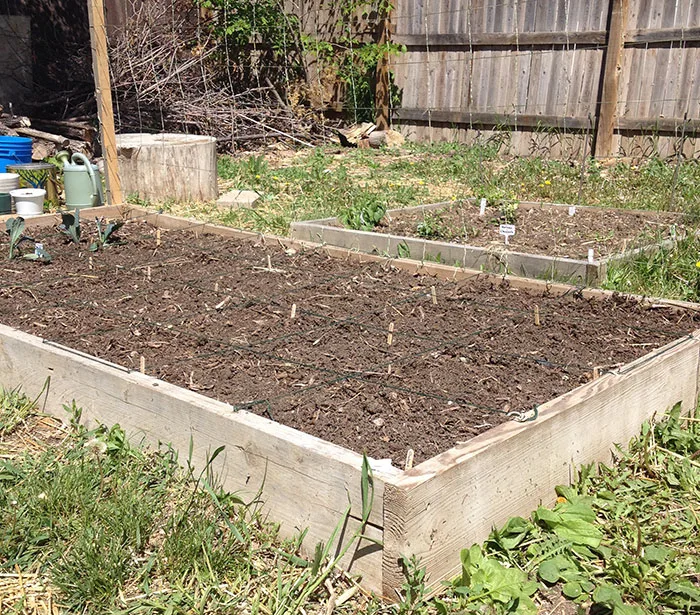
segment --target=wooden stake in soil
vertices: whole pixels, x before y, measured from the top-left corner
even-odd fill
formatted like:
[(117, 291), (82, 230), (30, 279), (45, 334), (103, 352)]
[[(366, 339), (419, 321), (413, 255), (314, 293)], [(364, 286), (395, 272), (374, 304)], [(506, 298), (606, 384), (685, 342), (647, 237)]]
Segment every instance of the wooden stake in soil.
[(435, 286), (431, 286), (431, 296), (433, 305), (437, 305), (437, 301), (436, 290)]
[(413, 467), (414, 457), (414, 450), (409, 448), (407, 451), (405, 463), (405, 470), (409, 470)]
[(390, 346), (392, 345), (393, 341), (394, 324), (393, 322), (389, 324), (389, 332), (387, 336), (387, 345)]
[(161, 229), (159, 228), (157, 229), (156, 230), (156, 247), (160, 247), (161, 243)]
[(535, 304), (534, 309), (534, 322), (536, 326), (540, 326), (540, 321), (539, 306)]
[(218, 281), (216, 281), (214, 287), (214, 292), (217, 293), (218, 293), (219, 289), (219, 285)]
[(290, 319), (295, 319), (296, 315), (297, 307), (296, 303), (295, 303), (291, 305)]
[(143, 375), (144, 374), (146, 373), (145, 358), (142, 354), (140, 357), (140, 371)]
[(596, 379), (600, 378), (601, 373), (601, 369), (599, 366), (595, 366), (593, 369), (593, 380), (598, 380)]
[(93, 268), (93, 259), (91, 255), (88, 260), (88, 265), (90, 270), (94, 269)]
[(147, 277), (148, 281), (151, 281), (151, 268), (149, 265), (147, 268)]

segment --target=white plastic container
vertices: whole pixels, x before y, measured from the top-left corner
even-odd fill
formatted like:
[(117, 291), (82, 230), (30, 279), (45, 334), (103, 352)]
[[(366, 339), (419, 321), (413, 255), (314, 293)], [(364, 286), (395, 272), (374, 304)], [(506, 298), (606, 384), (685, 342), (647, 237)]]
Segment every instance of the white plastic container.
[(19, 188), (19, 175), (14, 173), (0, 173), (0, 193), (8, 193)]
[(46, 194), (46, 190), (40, 189), (24, 189), (13, 190), (9, 192), (14, 202), (16, 214), (25, 218), (37, 216), (43, 214), (43, 207)]

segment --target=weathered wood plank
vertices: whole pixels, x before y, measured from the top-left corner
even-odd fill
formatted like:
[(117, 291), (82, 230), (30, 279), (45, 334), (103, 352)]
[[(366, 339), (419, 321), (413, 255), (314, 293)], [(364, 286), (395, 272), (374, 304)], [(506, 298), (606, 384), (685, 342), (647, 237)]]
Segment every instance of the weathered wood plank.
[[(536, 46), (566, 46), (575, 44), (580, 46), (587, 45), (594, 46), (604, 44), (606, 40), (606, 31), (573, 32), (558, 31), (550, 32), (519, 32), (516, 37), (516, 32), (473, 32), (471, 38), (471, 47), (511, 47), (517, 44), (521, 47)], [(467, 33), (447, 33), (445, 34), (430, 34), (430, 47), (470, 47), (470, 40)], [(394, 38), (396, 43), (403, 44), (410, 48), (426, 48), (425, 34), (398, 34)]]
[[(185, 458), (192, 438), (194, 446), (192, 463), (199, 469), (204, 467), (208, 455), (221, 445), (227, 447), (214, 468), (226, 489), (237, 492), (245, 499), (253, 499), (260, 490), (265, 509), (275, 521), (280, 521), (283, 536), (291, 536), (308, 526), (310, 530), (306, 544), (311, 551), (317, 541), (327, 540), (351, 500), (356, 518), (361, 501), (360, 488), (361, 456), (348, 450), (244, 411), (234, 412), (229, 405), (164, 382), (52, 344), (42, 342), (40, 338), (0, 325), (0, 380), (4, 387), (20, 386), (31, 395), (41, 390), (47, 377), (51, 378), (47, 407), (59, 409), (74, 399), (83, 409), (83, 418), (89, 422), (119, 423), (126, 431), (153, 442), (169, 442)], [(358, 559), (352, 565), (376, 590), (380, 587), (381, 550), (365, 541)], [(370, 536), (381, 540), (383, 521), (382, 505), (384, 481), (381, 471), (374, 471), (375, 507), (371, 519)]]
[(610, 23), (603, 68), (599, 118), (597, 123), (594, 150), (596, 156), (607, 157), (612, 154), (613, 137), (619, 92), (619, 77), (623, 46), (625, 26), (629, 4), (629, 0), (611, 0)]
[(693, 410), (697, 401), (700, 339), (693, 337), (674, 342), (649, 358), (645, 357), (624, 368), (621, 373), (611, 373), (539, 407), (539, 416), (532, 424), (506, 423), (410, 470), (385, 489), (384, 588), (400, 584), (399, 570), (394, 564), (400, 555), (417, 555), (432, 582), (458, 574), (460, 568), (459, 549), (484, 540), (494, 526), (500, 526), (513, 514), (527, 515), (541, 503), (552, 503), (555, 484), (570, 484), (579, 465), (599, 461), (610, 461), (613, 443), (625, 444), (638, 433), (640, 424), (655, 414), (680, 402), (686, 412)]
[[(515, 116), (507, 113), (497, 113), (453, 111), (431, 110), (430, 115), (432, 122), (441, 122), (451, 124), (481, 125), (498, 126), (514, 126), (516, 122)], [(584, 130), (588, 128), (588, 118), (576, 117), (555, 116), (543, 114), (519, 114), (517, 118), (517, 125), (531, 127), (547, 126), (577, 130)], [(428, 111), (423, 109), (400, 108), (394, 111), (395, 117), (403, 121), (415, 121), (424, 122), (428, 121)]]

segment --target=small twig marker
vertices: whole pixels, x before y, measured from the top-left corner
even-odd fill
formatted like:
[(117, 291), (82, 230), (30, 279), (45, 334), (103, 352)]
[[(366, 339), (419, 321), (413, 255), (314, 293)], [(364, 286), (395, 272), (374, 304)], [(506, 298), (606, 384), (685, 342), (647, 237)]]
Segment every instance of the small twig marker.
[(91, 255), (88, 260), (89, 269), (92, 270), (93, 268), (93, 259)]
[(437, 301), (436, 290), (435, 286), (431, 286), (431, 296), (433, 305), (437, 305)]
[(479, 216), (484, 216), (486, 211), (487, 202), (487, 198), (482, 198), (480, 202), (480, 205)]
[(575, 215), (576, 211), (576, 206), (569, 206), (568, 209), (568, 214), (571, 218), (572, 217)]
[(589, 248), (588, 251), (588, 262), (589, 264), (593, 264), (594, 262), (594, 250), (593, 248)]
[(147, 268), (147, 278), (150, 282), (151, 280), (151, 268), (149, 265)]
[(409, 470), (413, 467), (414, 457), (414, 450), (409, 448), (407, 451), (405, 463), (405, 470)]
[(290, 318), (291, 320), (295, 319), (296, 315), (297, 306), (296, 303), (293, 303), (291, 307)]
[(162, 229), (158, 228), (156, 230), (156, 247), (159, 247), (161, 244), (161, 230)]
[(540, 319), (539, 306), (535, 304), (534, 309), (534, 322), (536, 326), (540, 326)]
[(390, 323), (388, 329), (389, 331), (387, 337), (387, 346), (391, 346), (393, 342), (394, 322)]
[(231, 299), (231, 296), (226, 296), (222, 301), (215, 306), (215, 309), (218, 310), (223, 309)]
[(140, 371), (143, 375), (144, 374), (146, 373), (145, 358), (142, 354), (140, 357)]

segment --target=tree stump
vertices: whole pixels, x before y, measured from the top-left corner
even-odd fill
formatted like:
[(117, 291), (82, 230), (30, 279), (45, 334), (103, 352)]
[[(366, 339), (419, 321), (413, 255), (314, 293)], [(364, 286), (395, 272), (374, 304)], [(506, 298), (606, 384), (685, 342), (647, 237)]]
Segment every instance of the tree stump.
[(120, 177), (124, 194), (157, 201), (172, 200), (180, 202), (189, 201), (208, 202), (218, 198), (217, 177), (216, 138), (205, 136), (181, 134), (154, 134), (133, 133), (116, 135)]

